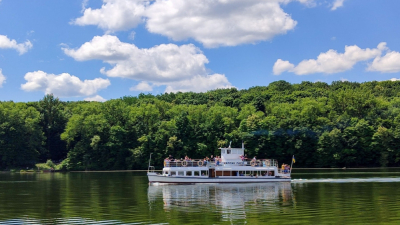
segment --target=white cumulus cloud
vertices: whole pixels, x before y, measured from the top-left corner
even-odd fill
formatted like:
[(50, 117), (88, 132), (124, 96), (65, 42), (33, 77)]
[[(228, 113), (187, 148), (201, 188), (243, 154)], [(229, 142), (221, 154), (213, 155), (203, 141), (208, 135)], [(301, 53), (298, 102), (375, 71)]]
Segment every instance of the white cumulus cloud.
[(280, 5), (280, 1), (248, 0), (217, 0), (213, 1), (199, 0), (171, 0), (165, 1), (159, 0), (150, 5), (146, 11), (146, 27), (150, 32), (164, 35), (178, 41), (192, 38), (201, 43), (206, 47), (231, 46), (247, 43), (254, 43), (259, 41), (270, 40), (275, 36), (280, 34), (284, 34), (295, 27), (297, 22), (292, 19), (289, 14), (285, 13)]
[(142, 17), (145, 10), (145, 6), (150, 1), (142, 0), (103, 0), (103, 6), (99, 9), (85, 8), (83, 12), (83, 16), (76, 19), (71, 23), (82, 26), (87, 25), (95, 25), (106, 31), (111, 32), (123, 30), (127, 30), (135, 27), (142, 21)]
[[(109, 64), (112, 68), (110, 69), (102, 68), (101, 72), (110, 77), (130, 78), (139, 81), (143, 81), (148, 83), (142, 83), (132, 89), (144, 91), (150, 89), (150, 84), (179, 86), (183, 82), (187, 82), (196, 77), (201, 76), (205, 80), (210, 79), (205, 64), (207, 64), (208, 60), (201, 50), (192, 44), (178, 46), (174, 44), (164, 44), (148, 48), (140, 49), (133, 44), (121, 42), (116, 36), (106, 35), (94, 37), (90, 42), (85, 42), (82, 46), (76, 49), (63, 48), (64, 53), (80, 61), (97, 59)], [(221, 88), (225, 87), (227, 83), (223, 82), (215, 86), (215, 82), (208, 83), (211, 87)]]
[(143, 91), (141, 92), (152, 91), (153, 89), (153, 88), (148, 82), (144, 81), (141, 82), (137, 85), (133, 87), (130, 88), (131, 91)]
[(367, 69), (369, 71), (378, 71), (384, 73), (389, 73), (400, 72), (400, 52), (390, 51), (389, 51), (383, 56), (379, 56), (374, 59)]
[(4, 82), (5, 84), (6, 79), (7, 78), (3, 75), (2, 70), (1, 68), (0, 70), (0, 89), (2, 86)]
[(332, 9), (332, 11), (335, 10), (340, 7), (343, 7), (344, 0), (334, 0), (334, 1), (332, 5), (331, 11)]
[(100, 102), (104, 102), (107, 100), (105, 99), (99, 95), (95, 95), (97, 96), (89, 97), (85, 98), (84, 101), (93, 101)]
[(22, 43), (17, 43), (17, 41), (13, 39), (12, 40), (8, 38), (8, 37), (4, 35), (0, 35), (0, 48), (7, 49), (7, 48), (12, 49), (14, 49), (19, 52), (20, 56), (21, 55), (25, 53), (34, 46), (32, 44), (28, 39), (26, 42)]
[(135, 28), (140, 22), (144, 22), (149, 32), (160, 34), (177, 41), (189, 39), (193, 39), (201, 43), (206, 47), (231, 46), (258, 42), (272, 39), (276, 35), (284, 34), (293, 29), (297, 23), (291, 16), (282, 9), (280, 5), (296, 1), (311, 7), (316, 5), (314, 0), (216, 0), (212, 1), (208, 0), (103, 0), (102, 8), (85, 8), (82, 16), (72, 21), (72, 24), (81, 25), (94, 25), (102, 29), (107, 33)]
[(230, 88), (233, 87), (228, 80), (225, 75), (219, 74), (215, 74), (211, 75), (201, 76), (200, 75), (192, 77), (191, 79), (183, 80), (176, 82), (168, 83), (165, 92), (169, 93), (170, 92), (204, 92), (209, 90), (220, 89)]
[(59, 75), (51, 74), (41, 71), (37, 71), (33, 72), (29, 72), (23, 77), (27, 82), (20, 87), (25, 91), (42, 91), (46, 94), (53, 94), (59, 97), (67, 97), (90, 96), (96, 94), (99, 90), (107, 88), (110, 84), (110, 81), (107, 79), (98, 78), (91, 80), (87, 80), (81, 81), (78, 77), (71, 75), (67, 73), (63, 73)]
[(284, 72), (287, 71), (292, 71), (295, 66), (288, 61), (284, 61), (280, 59), (278, 59), (274, 65), (273, 68), (273, 72), (275, 75), (279, 75)]
[(288, 61), (284, 61), (279, 58), (275, 63), (273, 70), (274, 74), (278, 75), (285, 71), (292, 72), (298, 75), (303, 75), (315, 73), (324, 73), (329, 74), (342, 72), (351, 69), (357, 62), (364, 61), (380, 56), (385, 49), (386, 51), (386, 43), (382, 42), (376, 48), (370, 49), (371, 48), (362, 49), (355, 45), (351, 46), (345, 46), (345, 53), (339, 53), (335, 50), (331, 49), (324, 53), (322, 53), (315, 59), (304, 60), (295, 66)]

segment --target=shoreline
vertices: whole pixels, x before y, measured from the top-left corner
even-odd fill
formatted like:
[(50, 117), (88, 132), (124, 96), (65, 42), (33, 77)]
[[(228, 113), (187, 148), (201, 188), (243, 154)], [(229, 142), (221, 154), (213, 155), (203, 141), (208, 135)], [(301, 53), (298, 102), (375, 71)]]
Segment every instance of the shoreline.
[[(365, 170), (372, 169), (370, 170), (385, 169), (399, 169), (400, 167), (373, 167), (353, 168), (295, 168), (297, 167), (293, 168), (293, 171), (300, 170)], [(103, 171), (96, 170), (92, 171), (55, 171), (51, 173), (64, 173), (68, 172), (73, 173), (105, 173), (124, 172), (147, 172), (147, 170), (105, 170)], [(44, 171), (22, 171), (24, 172), (16, 171), (0, 171), (0, 173), (40, 173)], [(162, 171), (161, 169), (159, 170), (154, 170), (157, 171)]]

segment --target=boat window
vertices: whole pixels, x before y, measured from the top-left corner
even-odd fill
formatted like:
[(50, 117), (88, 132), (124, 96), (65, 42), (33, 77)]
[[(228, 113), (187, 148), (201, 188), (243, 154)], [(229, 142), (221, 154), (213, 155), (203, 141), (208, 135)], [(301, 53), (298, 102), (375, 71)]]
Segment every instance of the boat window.
[(176, 171), (171, 171), (171, 176), (176, 176)]
[(168, 175), (169, 172), (168, 171), (164, 171), (164, 174), (167, 175)]
[(200, 175), (199, 171), (194, 171), (194, 176), (199, 176)]
[(208, 176), (208, 170), (202, 170), (201, 172), (201, 176)]
[(178, 176), (184, 176), (184, 171), (178, 171)]
[(225, 149), (221, 150), (221, 154), (225, 154), (225, 150), (223, 150)]
[(231, 154), (231, 150), (229, 148), (227, 151), (227, 154)]
[(274, 176), (274, 171), (269, 171), (268, 174), (268, 176)]
[(192, 171), (186, 171), (186, 176), (192, 176)]

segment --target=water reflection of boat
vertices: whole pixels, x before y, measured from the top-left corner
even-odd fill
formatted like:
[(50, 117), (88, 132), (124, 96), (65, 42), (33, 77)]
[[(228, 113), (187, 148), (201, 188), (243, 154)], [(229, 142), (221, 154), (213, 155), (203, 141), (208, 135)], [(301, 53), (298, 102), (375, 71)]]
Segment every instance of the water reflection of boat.
[(175, 209), (187, 211), (195, 210), (196, 211), (201, 211), (203, 207), (216, 207), (215, 211), (220, 211), (224, 217), (229, 217), (229, 219), (244, 219), (246, 216), (246, 211), (249, 210), (249, 205), (260, 207), (260, 211), (275, 211), (285, 206), (293, 204), (292, 195), (291, 183), (285, 182), (269, 183), (253, 183), (236, 185), (228, 184), (205, 184), (183, 185), (169, 185), (149, 186), (148, 191), (148, 196), (149, 204), (159, 205), (158, 202), (163, 201), (164, 209), (166, 210)]

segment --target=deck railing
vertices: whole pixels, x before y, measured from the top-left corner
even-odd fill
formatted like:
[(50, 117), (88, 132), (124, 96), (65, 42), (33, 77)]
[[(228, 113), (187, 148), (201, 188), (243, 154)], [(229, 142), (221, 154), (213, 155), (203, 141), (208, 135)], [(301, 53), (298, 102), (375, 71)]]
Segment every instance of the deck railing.
[(198, 159), (194, 159), (196, 160), (178, 160), (168, 161), (164, 161), (164, 167), (203, 167), (207, 166), (207, 165), (212, 162), (200, 160)]
[(278, 173), (282, 174), (286, 174), (290, 175), (291, 173), (290, 169), (283, 169), (279, 168), (278, 171)]
[(249, 160), (242, 161), (236, 162), (232, 162), (206, 161), (198, 159), (193, 159), (195, 160), (182, 160), (164, 161), (164, 167), (207, 167), (208, 165), (219, 166), (227, 166), (231, 165), (240, 166), (264, 167), (278, 167), (278, 161), (274, 159)]

